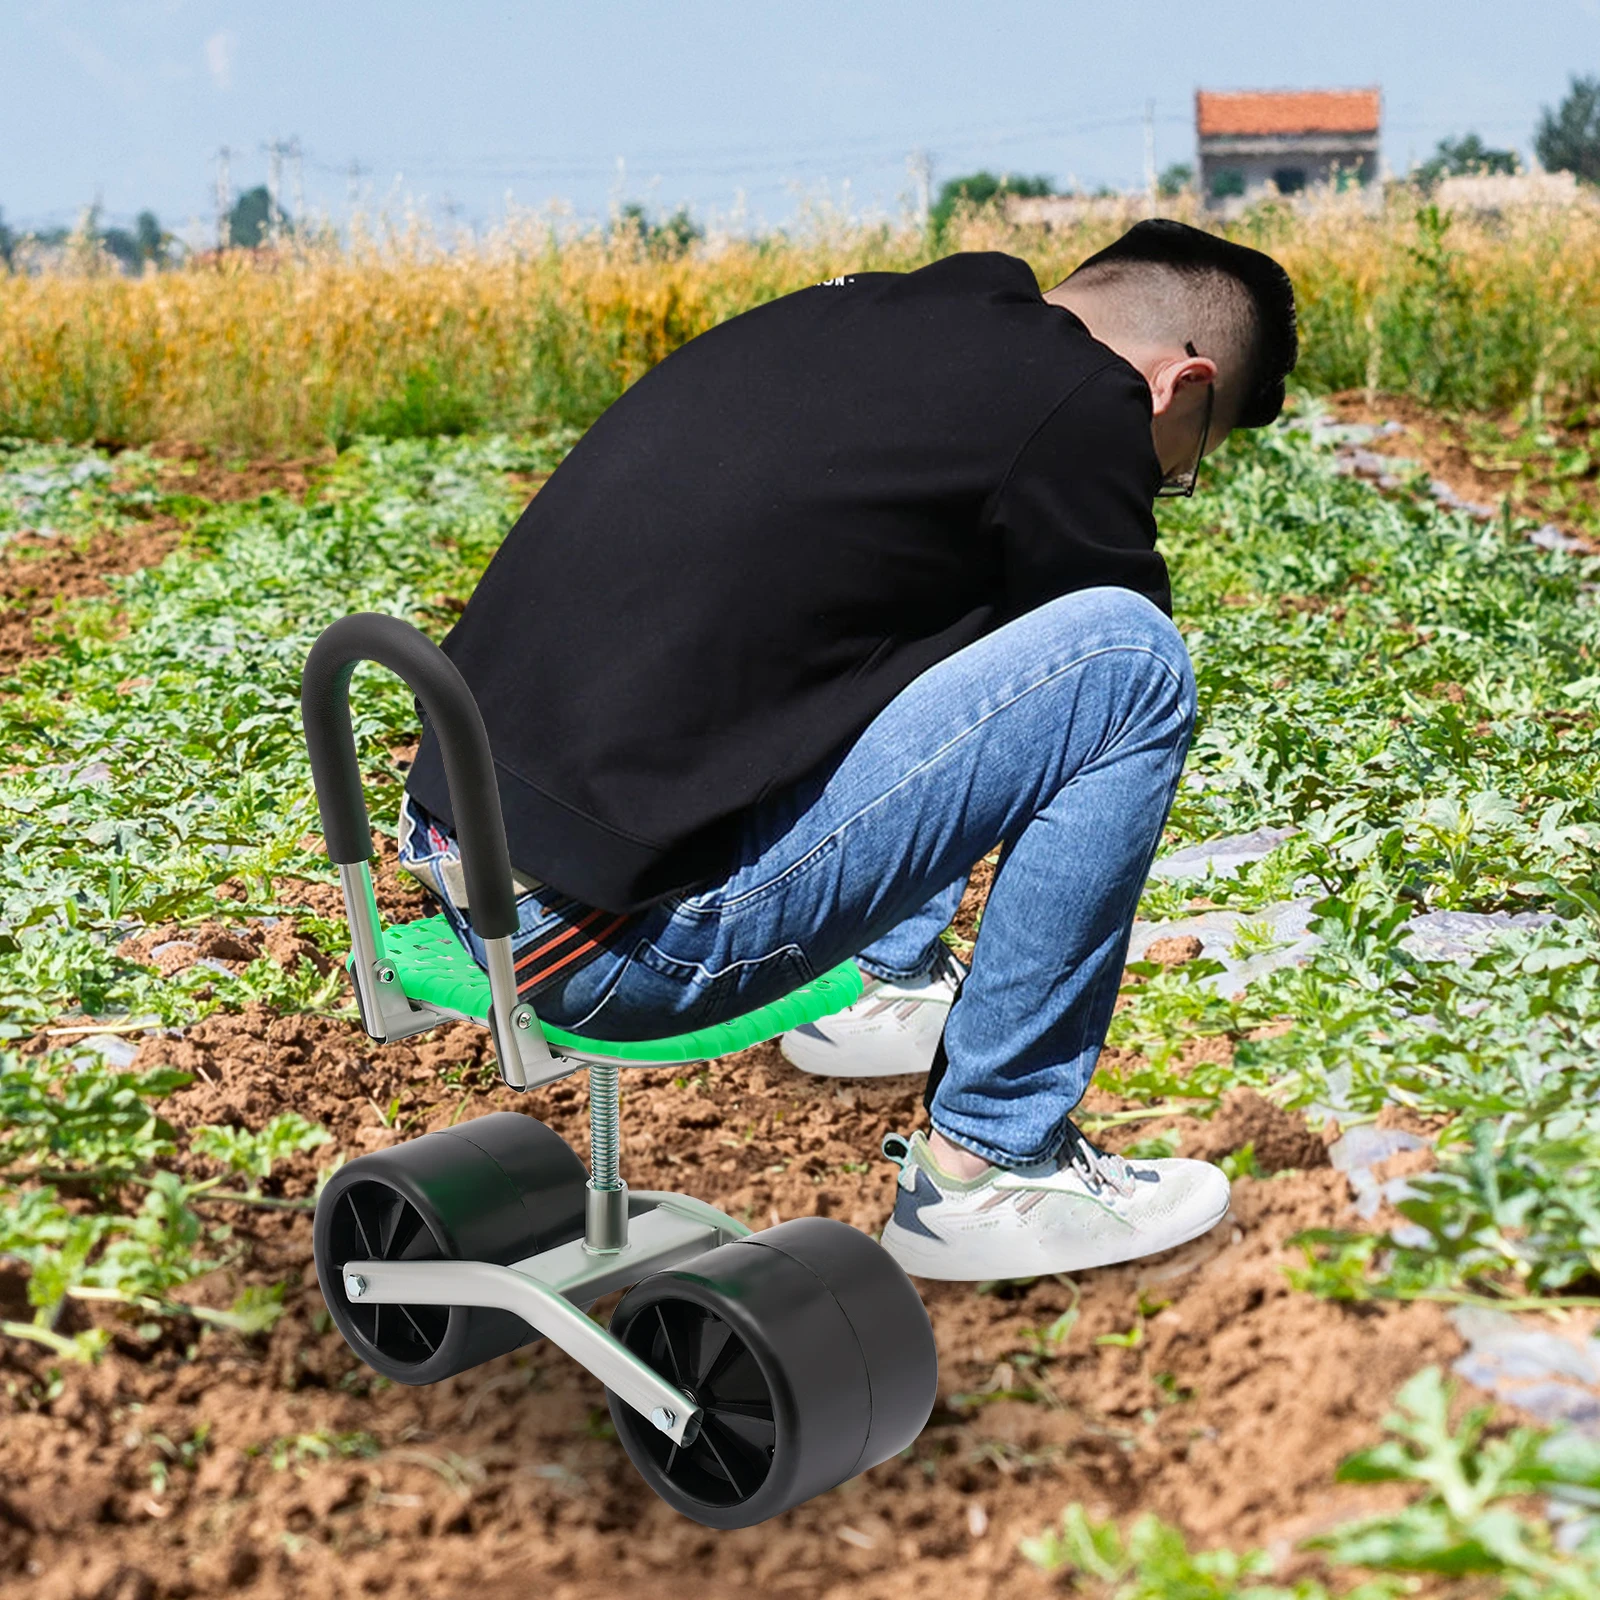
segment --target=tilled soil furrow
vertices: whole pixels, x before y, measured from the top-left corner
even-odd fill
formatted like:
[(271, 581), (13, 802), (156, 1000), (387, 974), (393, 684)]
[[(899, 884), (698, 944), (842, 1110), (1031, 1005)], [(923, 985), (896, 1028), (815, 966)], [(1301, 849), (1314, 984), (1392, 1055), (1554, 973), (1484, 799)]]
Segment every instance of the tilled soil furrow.
[[(1065, 1278), (1010, 1285), (920, 1284), (940, 1349), (939, 1403), (912, 1451), (764, 1526), (718, 1534), (677, 1516), (643, 1486), (611, 1433), (600, 1382), (559, 1352), (537, 1343), (441, 1384), (411, 1390), (374, 1379), (330, 1325), (315, 1281), (309, 1212), (206, 1205), (248, 1249), (244, 1263), (184, 1291), (195, 1303), (226, 1305), (245, 1283), (287, 1282), (284, 1314), (271, 1333), (250, 1341), (175, 1323), (153, 1343), (101, 1308), (70, 1303), (63, 1332), (97, 1321), (120, 1329), (116, 1348), (96, 1368), (53, 1370), (47, 1352), (13, 1345), (4, 1356), (14, 1389), (0, 1489), (0, 1568), (39, 1600), (106, 1594), (419, 1595), (523, 1592), (531, 1580), (559, 1600), (635, 1585), (654, 1595), (734, 1596), (758, 1585), (778, 1593), (919, 1597), (932, 1582), (964, 1596), (1023, 1597), (1061, 1592), (1015, 1548), (1081, 1499), (1097, 1517), (1155, 1511), (1201, 1543), (1266, 1544), (1286, 1560), (1279, 1579), (1313, 1567), (1289, 1541), (1404, 1499), (1394, 1486), (1333, 1485), (1340, 1457), (1374, 1440), (1395, 1388), (1423, 1364), (1451, 1361), (1463, 1347), (1437, 1305), (1336, 1305), (1290, 1291), (1280, 1268), (1300, 1259), (1284, 1242), (1302, 1227), (1353, 1225), (1348, 1185), (1304, 1122), (1241, 1090), (1209, 1121), (1179, 1116), (1160, 1123), (1188, 1152), (1218, 1157), (1251, 1141), (1263, 1176), (1236, 1181), (1232, 1214), (1209, 1235), (1165, 1256), (1078, 1276), (1079, 1319), (1054, 1354), (1040, 1359), (1028, 1331), (1046, 1328), (1075, 1302)], [(920, 1078), (843, 1082), (798, 1073), (771, 1042), (704, 1068), (630, 1070), (623, 1083), (623, 1171), (633, 1185), (691, 1192), (761, 1227), (792, 1216), (829, 1215), (876, 1234), (891, 1208), (894, 1171), (876, 1152), (881, 1134), (922, 1121)], [(291, 1199), (311, 1194), (319, 1165), (497, 1109), (537, 1115), (588, 1155), (582, 1076), (519, 1096), (495, 1083), (480, 1029), (459, 1023), (393, 1046), (377, 1046), (350, 1022), (253, 1008), (144, 1041), (135, 1066), (175, 1065), (196, 1074), (162, 1109), (179, 1128), (224, 1121), (255, 1127), (289, 1109), (325, 1124), (335, 1144), (283, 1163), (266, 1190)], [(395, 874), (389, 845), (377, 876), (389, 916), (415, 914), (420, 896)], [(252, 940), (221, 925), (190, 932), (192, 946), (247, 960)], [(954, 927), (968, 938), (993, 871), (979, 862)], [(172, 1458), (201, 1427), (209, 1431), (191, 1468)], [(1104, 1137), (1111, 1147), (1152, 1132), (1141, 1122)], [(1122, 1110), (1117, 1098), (1093, 1089), (1085, 1111)], [(253, 942), (299, 940), (288, 920)], [(1143, 1322), (1136, 1344), (1097, 1344)]]

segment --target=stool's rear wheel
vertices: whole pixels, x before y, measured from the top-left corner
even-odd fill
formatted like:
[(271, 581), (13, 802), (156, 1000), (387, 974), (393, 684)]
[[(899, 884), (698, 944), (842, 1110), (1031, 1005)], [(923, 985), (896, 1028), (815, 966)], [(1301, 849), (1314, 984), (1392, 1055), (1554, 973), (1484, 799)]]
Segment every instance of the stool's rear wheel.
[(634, 1324), (625, 1343), (694, 1399), (706, 1412), (695, 1438), (682, 1448), (653, 1427), (639, 1437), (663, 1478), (687, 1497), (718, 1510), (732, 1510), (753, 1498), (770, 1474), (777, 1442), (777, 1406), (770, 1386), (749, 1346), (714, 1310), (696, 1301), (663, 1297)]
[(334, 1174), (319, 1197), (314, 1222), (314, 1253), (320, 1285), (334, 1322), (357, 1355), (381, 1375), (405, 1384), (433, 1383), (531, 1342), (537, 1336), (520, 1317), (495, 1308), (355, 1304), (344, 1288), (344, 1263), (359, 1260), (482, 1260), (504, 1265), (578, 1237), (584, 1229), (586, 1166), (547, 1125), (519, 1113), (498, 1113), (357, 1158)]
[(928, 1317), (910, 1280), (874, 1239), (838, 1221), (803, 1217), (726, 1244), (636, 1285), (618, 1306), (610, 1328), (621, 1341), (703, 1408), (700, 1432), (681, 1447), (609, 1390), (608, 1403), (620, 1439), (640, 1474), (675, 1510), (709, 1526), (734, 1529), (766, 1520), (884, 1461), (912, 1442), (928, 1419), (937, 1391), (937, 1357)]

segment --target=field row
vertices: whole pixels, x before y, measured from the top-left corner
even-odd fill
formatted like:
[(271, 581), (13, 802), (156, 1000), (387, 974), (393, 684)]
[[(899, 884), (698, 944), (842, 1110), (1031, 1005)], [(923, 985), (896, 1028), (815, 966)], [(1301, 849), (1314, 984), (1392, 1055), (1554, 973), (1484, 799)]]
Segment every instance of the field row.
[[(956, 249), (1003, 250), (1027, 259), (1046, 288), (1122, 230), (1109, 220), (1064, 233), (1006, 225), (993, 211), (975, 212), (940, 234), (822, 218), (795, 233), (664, 253), (629, 233), (607, 238), (528, 221), (454, 252), (415, 232), (364, 241), (347, 254), (325, 248), (278, 256), (235, 251), (221, 264), (128, 280), (119, 275), (0, 276), (0, 435), (129, 444), (176, 437), (226, 450), (308, 450), (367, 434), (394, 437), (587, 425), (634, 379), (689, 338), (745, 308), (846, 271), (908, 270)], [(1600, 210), (1589, 205), (1484, 218), (1456, 216), (1401, 193), (1378, 218), (1353, 208), (1300, 217), (1282, 205), (1261, 205), (1224, 231), (1276, 255), (1295, 281), (1304, 343), (1298, 381), (1319, 393), (1356, 388), (1405, 392), (1426, 405), (1478, 410), (1523, 403), (1578, 430), (1592, 428), (1600, 384)]]
[[(944, 1571), (1028, 1595), (1068, 1568), (1123, 1596), (1234, 1596), (1269, 1570), (1302, 1586), (1248, 1592), (1309, 1600), (1359, 1570), (1391, 1574), (1352, 1594), (1397, 1594), (1393, 1573), (1485, 1572), (1510, 1596), (1589, 1594), (1600, 1581), (1600, 1536), (1569, 1518), (1600, 1489), (1600, 1446), (1581, 1434), (1490, 1436), (1451, 1399), (1439, 1368), (1461, 1349), (1439, 1307), (1600, 1310), (1600, 1118), (1591, 1084), (1600, 1031), (1600, 762), (1600, 564), (1495, 523), (1341, 476), (1329, 444), (1289, 426), (1229, 445), (1210, 496), (1163, 505), (1163, 543), (1199, 687), (1200, 718), (1162, 854), (1268, 827), (1279, 842), (1228, 876), (1152, 875), (1139, 915), (1166, 924), (1205, 910), (1245, 914), (1234, 956), (1271, 952), (1267, 916), (1308, 898), (1316, 947), (1230, 995), (1210, 960), (1133, 962), (1085, 1119), (1123, 1153), (1207, 1153), (1234, 1176), (1240, 1229), (1159, 1279), (1131, 1270), (1009, 1287), (930, 1286), (942, 1367), (940, 1411), (913, 1453), (795, 1514), (779, 1544), (847, 1550), (856, 1575)], [(127, 1512), (116, 1538), (156, 1572), (164, 1522), (228, 1563), (268, 1560), (244, 1522), (219, 1529), (226, 1481), (287, 1520), (271, 1556), (287, 1573), (392, 1568), (397, 1548), (461, 1575), (407, 1519), (406, 1497), (500, 1533), (563, 1518), (576, 1539), (606, 1503), (569, 1495), (561, 1472), (612, 1484), (620, 1454), (583, 1383), (543, 1355), (506, 1357), (484, 1381), (524, 1393), (515, 1418), (548, 1475), (532, 1484), (490, 1446), (474, 1389), (402, 1397), (359, 1367), (328, 1328), (311, 1276), (306, 1207), (334, 1161), (501, 1104), (469, 1028), (424, 1044), (369, 1048), (335, 965), (343, 943), (297, 718), (299, 665), (320, 628), (349, 610), (390, 610), (440, 634), (503, 534), (521, 493), (572, 441), (546, 438), (366, 441), (312, 473), (309, 491), (221, 504), (189, 492), (156, 457), (19, 444), (0, 460), (0, 538), (31, 528), (27, 552), (172, 524), (172, 553), (44, 620), (44, 646), (0, 686), (9, 769), (0, 774), (0, 1259), (14, 1449), (0, 1486), (31, 1534), (18, 1561), (92, 1547), (89, 1482)], [(819, 1087), (761, 1051), (695, 1074), (641, 1073), (628, 1092), (629, 1163), (760, 1223), (811, 1209), (878, 1226), (888, 1179), (862, 1156), (914, 1114), (918, 1085)], [(1346, 1138), (1368, 1125), (1421, 1129), (1428, 1155), (1364, 1222), (1305, 1121), (1335, 1106)], [(390, 832), (414, 714), (399, 682), (368, 666), (351, 696), (374, 819)], [(1351, 1431), (1375, 1449), (1345, 1453), (1340, 1483), (1401, 1485), (1407, 1494), (1290, 1558), (1285, 1529), (1304, 1526)], [(668, 1558), (718, 1581), (760, 1581), (762, 1550), (732, 1538), (704, 1552), (665, 1524), (628, 1557), (640, 1582)], [(1542, 913), (1463, 959), (1428, 959), (1405, 937), (1407, 921), (1443, 911)], [(292, 1521), (297, 1483), (340, 1483), (367, 1462), (380, 1488)], [(448, 1441), (455, 1486), (418, 1489), (405, 1464), (423, 1433)], [(581, 1100), (558, 1084), (529, 1107), (581, 1146)], [(1192, 1556), (1176, 1523), (1196, 1539), (1262, 1534), (1269, 1557)], [(385, 846), (381, 893), (393, 914), (416, 910)], [(1275, 1339), (1343, 1352), (1301, 1371)], [(1275, 1407), (1284, 1438), (1258, 1442), (1251, 1412)], [(1360, 1350), (1389, 1381), (1381, 1394), (1348, 1367)], [(977, 880), (955, 934), (982, 927)], [(946, 1549), (927, 1528), (954, 1516), (966, 1530)], [(1195, 1474), (1233, 1474), (1207, 1505)], [(90, 1437), (134, 1439), (108, 1462)], [(1407, 1378), (1381, 1447), (1379, 1412)], [(982, 1554), (1002, 1533), (1021, 1565)]]

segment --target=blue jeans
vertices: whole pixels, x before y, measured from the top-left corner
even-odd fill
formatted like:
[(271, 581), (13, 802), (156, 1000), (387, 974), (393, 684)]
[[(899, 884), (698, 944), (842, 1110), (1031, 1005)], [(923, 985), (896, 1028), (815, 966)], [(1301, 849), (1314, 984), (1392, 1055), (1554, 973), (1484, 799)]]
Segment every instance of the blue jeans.
[[(1005, 840), (967, 975), (948, 1016), (928, 1108), (933, 1126), (949, 1140), (1006, 1168), (1052, 1157), (1066, 1138), (1066, 1119), (1086, 1091), (1112, 1015), (1139, 900), (1171, 807), (1193, 732), (1197, 693), (1188, 653), (1174, 623), (1148, 599), (1124, 588), (1094, 587), (1053, 599), (946, 657), (913, 681), (837, 756), (744, 814), (734, 863), (724, 882), (652, 906), (630, 950), (605, 953), (537, 1000), (540, 1018), (594, 1039), (636, 1040), (672, 1035), (757, 1009), (852, 956), (876, 976), (905, 980), (927, 973), (977, 860)], [(533, 894), (519, 898), (518, 953), (561, 925)], [(402, 838), (401, 863), (427, 849), (425, 829)], [(480, 964), (483, 946), (457, 911), (450, 918)]]

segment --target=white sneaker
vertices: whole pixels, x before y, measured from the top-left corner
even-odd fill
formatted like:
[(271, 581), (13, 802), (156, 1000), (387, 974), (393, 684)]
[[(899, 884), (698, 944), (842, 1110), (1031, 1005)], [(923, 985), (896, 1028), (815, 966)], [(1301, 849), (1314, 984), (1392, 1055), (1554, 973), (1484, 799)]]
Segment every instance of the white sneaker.
[(882, 1152), (901, 1166), (894, 1211), (880, 1238), (884, 1248), (909, 1275), (930, 1279), (972, 1281), (1028, 1278), (1110, 1265), (1163, 1252), (1206, 1233), (1228, 1214), (1231, 1194), (1229, 1180), (1217, 1165), (1194, 1159), (1170, 1158), (1133, 1162), (1097, 1148), (1070, 1122), (1068, 1140), (1057, 1157), (1024, 1169), (1011, 1170), (990, 1166), (974, 1180), (958, 1180), (936, 1167), (923, 1134), (885, 1136)]
[(848, 1008), (782, 1034), (780, 1052), (792, 1064), (806, 1072), (830, 1077), (863, 1078), (928, 1073), (956, 991), (970, 969), (942, 939), (931, 972), (924, 978), (903, 984), (881, 979), (868, 979), (861, 997)]

